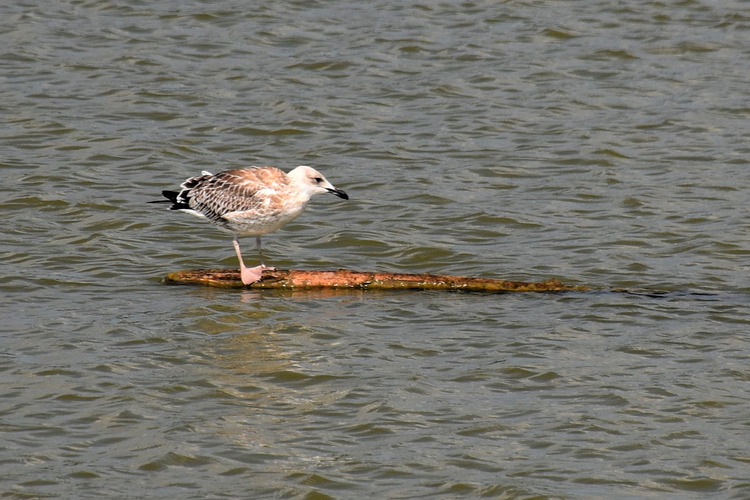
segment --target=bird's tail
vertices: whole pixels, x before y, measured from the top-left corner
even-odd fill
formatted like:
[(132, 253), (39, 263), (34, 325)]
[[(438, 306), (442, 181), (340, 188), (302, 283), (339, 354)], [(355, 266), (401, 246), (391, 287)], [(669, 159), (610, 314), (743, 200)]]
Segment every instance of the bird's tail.
[(166, 198), (163, 200), (157, 200), (147, 202), (149, 203), (172, 203), (172, 206), (169, 207), (169, 210), (175, 210), (190, 209), (189, 205), (183, 199), (177, 200), (180, 193), (173, 191), (163, 190), (162, 195)]

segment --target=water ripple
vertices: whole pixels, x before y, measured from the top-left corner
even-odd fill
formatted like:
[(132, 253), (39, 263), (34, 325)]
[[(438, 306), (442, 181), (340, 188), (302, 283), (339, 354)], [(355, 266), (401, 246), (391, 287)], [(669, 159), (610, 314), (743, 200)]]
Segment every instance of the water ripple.
[[(748, 222), (744, 186), (748, 185), (746, 8), (740, 2), (618, 5), (588, 2), (520, 3), (277, 2), (242, 10), (230, 0), (114, 4), (59, 0), (37, 5), (13, 2), (0, 6), (4, 103), (2, 217), (2, 389), (4, 496), (57, 497), (62, 488), (79, 498), (138, 496), (236, 497), (240, 491), (257, 498), (579, 497), (747, 495), (745, 435), (748, 409), (746, 359)], [(531, 280), (553, 277), (594, 287), (590, 293), (553, 295), (327, 292), (266, 292), (164, 287), (159, 279), (173, 269), (236, 266), (229, 235), (145, 203), (198, 171), (262, 164), (313, 164), (352, 196), (347, 204), (315, 199), (301, 218), (263, 241), (267, 259), (279, 267), (437, 272)]]

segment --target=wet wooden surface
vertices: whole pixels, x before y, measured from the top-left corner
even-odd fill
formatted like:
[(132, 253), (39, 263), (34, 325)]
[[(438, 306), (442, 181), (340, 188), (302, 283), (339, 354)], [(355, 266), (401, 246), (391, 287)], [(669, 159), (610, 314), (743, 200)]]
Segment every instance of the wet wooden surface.
[(555, 279), (550, 279), (538, 282), (513, 281), (507, 280), (444, 275), (371, 272), (361, 272), (342, 269), (329, 271), (315, 270), (265, 270), (261, 280), (250, 285), (242, 285), (238, 269), (206, 269), (204, 270), (184, 270), (170, 273), (163, 280), (168, 283), (189, 284), (230, 288), (267, 289), (356, 289), (381, 290), (439, 290), (497, 292), (538, 292), (561, 291), (584, 291), (587, 287), (567, 285)]

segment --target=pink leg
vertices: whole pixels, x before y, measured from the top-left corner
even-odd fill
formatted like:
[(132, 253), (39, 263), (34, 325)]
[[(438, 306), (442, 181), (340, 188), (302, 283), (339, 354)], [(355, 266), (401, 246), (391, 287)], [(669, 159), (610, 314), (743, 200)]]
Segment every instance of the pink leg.
[(262, 264), (253, 268), (249, 268), (245, 266), (240, 250), (240, 246), (237, 237), (234, 237), (233, 243), (240, 265), (241, 277), (243, 284), (248, 285), (260, 280), (262, 275), (262, 270), (266, 267)]

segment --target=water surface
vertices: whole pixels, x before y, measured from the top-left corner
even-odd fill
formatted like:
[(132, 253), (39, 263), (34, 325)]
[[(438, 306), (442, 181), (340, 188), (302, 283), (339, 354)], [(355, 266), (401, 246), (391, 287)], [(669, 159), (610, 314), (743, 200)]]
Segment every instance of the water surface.
[[(55, 0), (1, 5), (2, 214), (0, 394), (0, 495), (10, 498), (743, 498), (750, 497), (748, 277), (750, 221), (747, 214), (750, 8), (743, 2), (415, 2), (279, 2), (257, 7), (234, 1), (128, 2)], [(534, 281), (552, 278), (593, 287), (588, 293), (529, 294), (257, 292), (164, 285), (160, 278), (177, 269), (237, 266), (230, 237), (193, 218), (145, 203), (200, 171), (269, 164), (286, 169), (311, 164), (352, 199), (316, 198), (302, 217), (264, 240), (266, 260), (281, 268), (433, 272)], [(254, 243), (247, 238), (244, 251), (252, 264)]]

